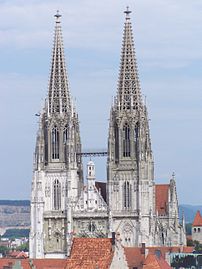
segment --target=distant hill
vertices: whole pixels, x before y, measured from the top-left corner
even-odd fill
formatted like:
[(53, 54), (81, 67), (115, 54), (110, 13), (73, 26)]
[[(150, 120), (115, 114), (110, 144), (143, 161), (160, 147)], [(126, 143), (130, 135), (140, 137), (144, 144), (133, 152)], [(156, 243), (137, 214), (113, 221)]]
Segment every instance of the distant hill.
[(5, 205), (12, 206), (30, 206), (30, 201), (28, 200), (0, 200), (0, 205), (2, 205), (7, 206)]
[(182, 216), (182, 212), (184, 212), (186, 223), (192, 223), (194, 219), (195, 215), (198, 209), (202, 214), (202, 205), (191, 205), (183, 204), (179, 206), (179, 215), (181, 220)]
[(8, 227), (29, 227), (30, 225), (30, 201), (28, 200), (0, 200), (0, 226), (1, 228)]

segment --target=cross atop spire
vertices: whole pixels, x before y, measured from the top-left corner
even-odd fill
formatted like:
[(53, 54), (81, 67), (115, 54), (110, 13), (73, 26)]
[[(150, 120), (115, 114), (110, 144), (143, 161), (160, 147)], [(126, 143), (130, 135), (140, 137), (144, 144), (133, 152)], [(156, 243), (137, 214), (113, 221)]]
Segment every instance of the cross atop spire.
[(126, 15), (126, 20), (131, 18), (130, 17), (130, 15), (129, 17), (130, 13), (131, 13), (133, 12), (129, 10), (129, 6), (127, 6), (125, 11), (124, 12)]
[(62, 33), (60, 20), (61, 16), (57, 10), (57, 14), (54, 16), (56, 19), (55, 31), (54, 38), (54, 43), (53, 50), (51, 67), (51, 71), (49, 85), (49, 94), (48, 109), (49, 115), (54, 114), (63, 114), (69, 112), (67, 111), (71, 112), (71, 100), (70, 96), (66, 70), (65, 61), (64, 51), (62, 37)]
[(56, 23), (60, 23), (60, 19), (62, 15), (61, 16), (58, 9), (57, 12), (54, 16), (56, 19)]

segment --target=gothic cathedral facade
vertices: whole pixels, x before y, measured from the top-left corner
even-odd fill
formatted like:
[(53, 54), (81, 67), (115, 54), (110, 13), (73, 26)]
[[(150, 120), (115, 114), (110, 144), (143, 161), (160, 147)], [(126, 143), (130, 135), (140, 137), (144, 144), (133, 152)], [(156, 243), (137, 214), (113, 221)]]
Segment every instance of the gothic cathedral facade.
[(154, 184), (154, 165), (151, 144), (147, 108), (142, 99), (135, 52), (130, 14), (131, 13), (127, 8), (125, 23), (117, 94), (110, 111), (110, 117), (108, 141), (107, 182), (96, 182), (95, 165), (91, 160), (87, 166), (87, 181), (84, 187), (82, 155), (78, 116), (70, 94), (66, 70), (61, 28), (60, 14), (55, 15), (56, 21), (48, 95), (44, 108), (39, 115), (39, 127), (37, 135), (32, 184), (31, 205), (30, 258), (65, 258), (70, 254), (72, 237), (111, 237), (113, 232), (121, 238), (123, 246), (140, 246), (143, 242), (148, 246), (173, 246), (186, 245), (185, 226), (184, 219), (180, 225), (178, 211), (178, 203), (174, 175), (168, 184)]

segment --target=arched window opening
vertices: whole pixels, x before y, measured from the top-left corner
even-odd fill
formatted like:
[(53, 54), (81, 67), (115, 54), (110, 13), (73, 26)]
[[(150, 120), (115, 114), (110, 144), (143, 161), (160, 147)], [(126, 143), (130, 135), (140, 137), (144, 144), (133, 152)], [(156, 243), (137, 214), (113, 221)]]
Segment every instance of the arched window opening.
[(56, 126), (54, 126), (54, 129), (53, 127), (51, 135), (52, 137), (52, 159), (59, 159), (59, 132)]
[(115, 124), (114, 132), (115, 138), (115, 161), (118, 162), (119, 158), (119, 130), (117, 124)]
[(137, 122), (135, 126), (134, 133), (134, 139), (135, 151), (136, 155), (138, 151), (138, 145), (139, 131), (139, 123)]
[(61, 209), (61, 184), (57, 178), (54, 182), (53, 189), (53, 204), (54, 210), (58, 210)]
[(124, 204), (124, 209), (128, 209), (131, 208), (131, 184), (128, 182), (124, 182), (123, 192)]
[(66, 144), (68, 140), (68, 129), (67, 125), (66, 125), (63, 131), (63, 144)]
[(123, 157), (130, 157), (130, 153), (131, 155), (130, 150), (130, 129), (127, 123), (126, 123), (123, 128)]

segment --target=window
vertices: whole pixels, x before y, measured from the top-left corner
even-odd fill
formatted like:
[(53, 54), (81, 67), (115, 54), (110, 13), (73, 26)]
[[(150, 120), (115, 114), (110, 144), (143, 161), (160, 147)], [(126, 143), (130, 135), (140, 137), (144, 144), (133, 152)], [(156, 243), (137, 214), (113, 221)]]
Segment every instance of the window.
[(52, 143), (52, 159), (59, 159), (59, 132), (56, 126), (54, 126), (54, 129), (53, 127), (51, 135), (52, 137), (51, 136)]
[(115, 140), (115, 161), (117, 162), (119, 158), (119, 130), (117, 124), (115, 124), (114, 132)]
[(135, 154), (139, 153), (138, 152), (138, 143), (139, 129), (139, 123), (137, 122), (135, 126), (134, 133), (134, 138), (135, 150)]
[(68, 140), (68, 129), (67, 125), (66, 125), (63, 131), (63, 144), (66, 144)]
[(59, 210), (61, 207), (61, 184), (57, 178), (54, 182), (53, 189), (53, 196), (54, 210)]
[(124, 205), (124, 209), (128, 209), (131, 208), (131, 184), (129, 182), (125, 182), (123, 187)]
[(126, 123), (123, 128), (123, 157), (130, 157), (130, 129), (127, 123)]
[(198, 232), (200, 232), (200, 228), (198, 228)]

